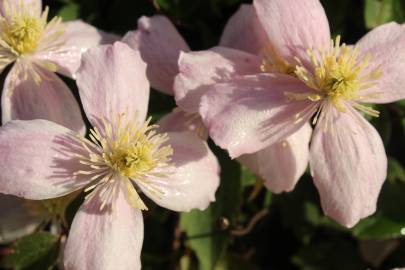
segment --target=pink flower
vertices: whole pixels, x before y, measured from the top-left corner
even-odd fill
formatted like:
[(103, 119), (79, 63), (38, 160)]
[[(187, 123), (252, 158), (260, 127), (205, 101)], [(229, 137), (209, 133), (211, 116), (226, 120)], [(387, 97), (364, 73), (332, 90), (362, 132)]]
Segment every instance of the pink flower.
[[(382, 141), (377, 132), (362, 116), (359, 111), (376, 117), (379, 113), (363, 103), (386, 103), (405, 98), (405, 51), (403, 47), (405, 40), (405, 29), (403, 25), (392, 23), (381, 26), (370, 32), (354, 46), (341, 45), (339, 37), (332, 43), (326, 14), (318, 0), (255, 0), (253, 7), (244, 5), (233, 18), (234, 26), (228, 25), (221, 43), (255, 53), (260, 52), (260, 58), (249, 54), (217, 48), (210, 52), (180, 55), (180, 74), (177, 81), (176, 96), (180, 105), (188, 100), (194, 101), (199, 110), (213, 140), (220, 146), (228, 150), (232, 157), (263, 150), (270, 145), (276, 144), (303, 128), (312, 117), (316, 126), (310, 145), (310, 164), (314, 182), (320, 193), (321, 203), (325, 213), (343, 225), (350, 227), (375, 211), (379, 192), (386, 177), (387, 161)], [(263, 162), (258, 167), (266, 168), (267, 163)], [(291, 164), (292, 171), (296, 165)]]
[[(200, 94), (208, 88), (197, 90), (199, 83), (207, 85), (217, 82), (219, 78), (215, 75), (215, 79), (210, 78), (215, 68), (212, 63), (204, 62), (203, 58), (204, 52), (198, 52), (186, 54), (190, 49), (173, 25), (166, 17), (160, 16), (149, 17), (142, 17), (138, 22), (138, 29), (127, 34), (123, 40), (134, 49), (139, 49), (144, 61), (148, 64), (147, 73), (152, 86), (158, 90), (170, 95), (174, 95), (174, 85), (176, 92), (176, 99), (179, 107), (169, 114), (163, 117), (158, 123), (163, 131), (189, 130), (196, 132), (202, 139), (207, 139), (208, 132), (200, 117), (198, 110)], [(265, 185), (274, 192), (290, 191), (307, 168), (309, 152), (308, 146), (311, 130), (308, 124), (299, 132), (283, 141), (258, 152), (240, 157), (239, 161), (259, 176), (265, 179)], [(256, 73), (260, 71), (261, 62), (259, 57), (251, 56), (246, 53), (224, 48), (216, 48), (206, 53), (211, 56), (227, 70), (220, 79), (224, 82), (236, 74), (232, 70), (236, 64), (249, 72)], [(245, 35), (256, 29), (244, 24), (248, 18), (252, 17), (253, 9), (249, 6), (242, 6), (239, 12), (230, 20), (221, 40), (221, 46), (231, 47), (245, 40)], [(204, 68), (189, 76), (182, 76), (183, 72), (187, 73), (188, 58)], [(246, 41), (247, 46), (239, 49), (258, 54), (259, 49), (255, 49), (255, 44)], [(241, 29), (242, 26), (250, 31), (243, 31), (243, 39), (235, 29)], [(175, 76), (181, 72), (175, 83)]]
[(48, 7), (42, 12), (42, 5), (40, 0), (21, 1), (17, 0), (5, 0), (0, 3), (0, 71), (10, 64), (15, 63), (6, 78), (2, 96), (2, 123), (15, 119), (27, 120), (36, 119), (45, 119), (53, 121), (75, 130), (84, 132), (84, 125), (78, 104), (67, 86), (54, 72), (58, 72), (66, 76), (73, 78), (76, 71), (79, 66), (81, 54), (87, 49), (101, 43), (112, 41), (115, 37), (103, 33), (91, 26), (81, 21), (62, 23), (60, 18), (56, 17), (48, 22)]
[[(220, 42), (220, 47), (216, 47), (206, 51), (187, 53), (182, 52), (178, 61), (180, 72), (176, 78), (174, 87), (177, 105), (189, 113), (198, 113), (201, 97), (215, 84), (231, 80), (237, 76), (261, 73), (263, 66), (263, 49), (268, 43), (266, 36), (258, 21), (257, 17), (251, 5), (242, 5), (238, 12), (231, 18), (226, 26)], [(275, 193), (292, 190), (297, 182), (304, 173), (307, 167), (309, 159), (309, 142), (312, 130), (309, 124), (290, 136), (273, 144), (257, 148), (254, 141), (242, 151), (236, 152), (227, 147), (232, 158), (237, 158), (245, 166), (258, 176), (264, 180), (265, 186)], [(247, 118), (245, 123), (250, 123)], [(235, 140), (233, 144), (239, 144)]]
[(143, 221), (141, 211), (147, 209), (138, 193), (141, 192), (161, 206), (176, 211), (188, 211), (194, 208), (205, 209), (214, 198), (214, 194), (219, 184), (219, 169), (217, 161), (205, 142), (190, 132), (158, 134), (155, 125), (149, 125), (150, 118), (145, 121), (149, 96), (149, 84), (146, 78), (146, 66), (138, 52), (119, 42), (112, 45), (92, 49), (84, 54), (81, 67), (77, 74), (79, 92), (84, 109), (94, 128), (90, 131), (90, 139), (86, 139), (79, 134), (60, 125), (46, 120), (10, 121), (0, 129), (0, 169), (2, 173), (0, 177), (0, 192), (34, 200), (41, 200), (61, 196), (83, 188), (88, 194), (84, 203), (79, 210), (74, 219), (66, 246), (64, 260), (66, 269), (140, 269), (140, 255), (143, 238)]
[[(176, 29), (169, 19), (163, 16), (157, 15), (152, 17), (141, 17), (138, 21), (138, 26), (137, 30), (128, 32), (123, 38), (123, 42), (127, 43), (130, 47), (140, 52), (143, 59), (147, 64), (147, 75), (152, 87), (157, 90), (165, 94), (174, 95), (173, 86), (175, 77), (179, 72), (178, 63), (178, 59), (181, 52), (189, 52), (190, 48)], [(208, 132), (204, 125), (198, 112), (188, 112), (180, 108), (175, 108), (173, 112), (168, 114), (161, 118), (159, 122), (160, 130), (168, 132), (175, 131), (183, 131), (188, 130), (194, 132), (204, 140), (208, 139)]]

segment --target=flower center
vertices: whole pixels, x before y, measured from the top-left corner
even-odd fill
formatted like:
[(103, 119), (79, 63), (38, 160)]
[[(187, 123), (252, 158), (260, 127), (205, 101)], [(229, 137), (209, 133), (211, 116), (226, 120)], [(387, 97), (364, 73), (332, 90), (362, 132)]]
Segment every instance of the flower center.
[(14, 17), (11, 21), (7, 26), (5, 30), (5, 36), (4, 40), (19, 54), (25, 54), (33, 52), (38, 46), (44, 28), (40, 20), (36, 18), (24, 17)]
[(149, 143), (151, 142), (144, 142), (145, 144), (143, 146), (142, 142), (134, 142), (133, 144), (126, 147), (116, 146), (110, 153), (106, 154), (107, 157), (106, 162), (112, 168), (123, 175), (123, 176), (130, 177), (137, 174), (139, 172), (148, 172), (154, 169), (158, 164), (158, 160), (154, 158), (152, 148), (154, 146)]
[[(136, 208), (143, 209), (147, 209), (139, 197), (133, 186), (129, 181), (147, 183), (150, 177), (162, 177), (169, 173), (167, 169), (171, 166), (171, 158), (173, 151), (170, 145), (166, 145), (168, 138), (166, 134), (157, 134), (156, 131), (157, 126), (149, 125), (151, 118), (141, 124), (136, 121), (129, 121), (125, 114), (120, 114), (113, 125), (103, 118), (100, 131), (96, 127), (90, 131), (90, 140), (81, 137), (82, 144), (88, 152), (88, 155), (79, 157), (81, 163), (88, 166), (88, 170), (75, 172), (77, 174), (90, 175), (95, 184), (87, 188), (86, 191), (92, 190), (96, 188), (113, 190), (112, 186), (116, 183), (121, 180), (126, 182), (127, 192), (127, 200)], [(113, 193), (104, 191), (100, 193), (102, 197), (103, 204), (101, 208), (106, 204), (112, 200)], [(159, 189), (153, 192), (160, 193)], [(156, 189), (154, 186), (150, 189)]]
[[(43, 39), (48, 39), (49, 44), (60, 38), (63, 33), (63, 29), (61, 25), (61, 20), (59, 17), (55, 17), (48, 23), (47, 21), (49, 9), (47, 6), (40, 17), (33, 14), (31, 6), (23, 1), (22, 0), (18, 6), (10, 6), (8, 2), (4, 2), (4, 7), (5, 17), (0, 17), (0, 28), (1, 32), (0, 37), (0, 45), (10, 50), (15, 55), (19, 56), (33, 53), (37, 50)], [(51, 32), (52, 32), (48, 37), (47, 34)]]
[[(297, 77), (318, 93), (301, 94), (285, 93), (289, 98), (295, 100), (299, 100), (308, 99), (312, 101), (317, 101), (322, 99), (327, 100), (339, 111), (344, 112), (345, 110), (342, 101), (358, 101), (362, 99), (361, 91), (373, 86), (383, 73), (379, 67), (372, 69), (369, 68), (369, 56), (359, 60), (359, 52), (357, 48), (348, 46), (345, 44), (340, 44), (340, 36), (337, 36), (335, 41), (332, 40), (330, 47), (326, 50), (321, 51), (317, 50), (309, 50), (307, 53), (312, 67), (308, 69), (308, 64), (304, 65), (299, 59), (296, 59), (299, 64), (296, 66), (295, 73)], [(373, 116), (378, 116), (378, 112), (368, 107), (358, 104), (358, 109)]]

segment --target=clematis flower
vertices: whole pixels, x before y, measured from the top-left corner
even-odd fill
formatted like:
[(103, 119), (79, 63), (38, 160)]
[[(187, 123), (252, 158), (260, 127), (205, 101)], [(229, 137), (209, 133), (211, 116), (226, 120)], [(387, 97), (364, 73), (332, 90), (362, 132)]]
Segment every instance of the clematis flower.
[(56, 17), (48, 22), (48, 6), (42, 11), (42, 5), (40, 0), (23, 1), (19, 0), (2, 0), (0, 4), (0, 72), (8, 65), (14, 63), (6, 78), (3, 90), (1, 103), (2, 109), (2, 123), (15, 119), (27, 120), (36, 119), (45, 119), (53, 121), (75, 130), (84, 132), (84, 125), (78, 104), (68, 87), (54, 72), (58, 72), (73, 79), (76, 71), (80, 64), (80, 58), (82, 53), (89, 48), (99, 44), (112, 41), (115, 37), (101, 32), (89, 25), (81, 21), (62, 23), (60, 18)]
[[(143, 16), (138, 21), (138, 25), (137, 30), (128, 32), (124, 37), (122, 41), (126, 43), (132, 48), (139, 51), (143, 59), (147, 64), (147, 75), (152, 87), (162, 93), (174, 96), (173, 86), (175, 76), (179, 73), (178, 60), (180, 52), (189, 52), (190, 48), (171, 22), (166, 16), (157, 15), (152, 17)], [(187, 112), (179, 106), (170, 113), (162, 117), (159, 121), (160, 130), (168, 132), (179, 131), (191, 131), (195, 133), (205, 141), (208, 137), (208, 132), (204, 125), (198, 112)]]
[[(179, 73), (175, 80), (174, 88), (177, 105), (189, 114), (199, 114), (199, 109), (201, 98), (214, 84), (229, 81), (238, 76), (262, 73), (266, 57), (264, 49), (268, 44), (268, 40), (262, 28), (258, 23), (257, 17), (251, 5), (242, 5), (238, 11), (228, 22), (220, 40), (220, 47), (215, 47), (206, 51), (192, 52), (182, 51), (178, 59)], [(294, 134), (274, 144), (259, 149), (254, 147), (255, 142), (240, 152), (229, 151), (232, 158), (237, 158), (241, 163), (264, 181), (264, 185), (273, 192), (278, 193), (292, 190), (307, 168), (309, 157), (309, 142), (312, 130), (308, 123)], [(235, 146), (240, 142), (234, 141)], [(247, 125), (250, 120), (246, 119)], [(242, 133), (243, 129), (237, 132)]]
[(206, 144), (191, 132), (158, 134), (154, 125), (149, 125), (150, 118), (145, 121), (149, 96), (149, 84), (146, 77), (146, 66), (138, 53), (122, 43), (91, 49), (84, 54), (82, 65), (77, 74), (77, 82), (84, 109), (93, 127), (88, 140), (79, 134), (60, 125), (46, 120), (10, 121), (0, 129), (0, 169), (2, 173), (0, 177), (0, 192), (34, 200), (40, 200), (58, 197), (83, 188), (88, 193), (85, 201), (74, 218), (65, 249), (64, 261), (66, 269), (140, 269), (140, 255), (143, 238), (143, 221), (141, 211), (147, 209), (139, 194), (140, 191), (161, 206), (176, 211), (188, 211), (194, 208), (205, 209), (214, 198), (214, 194), (219, 184), (219, 168), (217, 160)]
[[(138, 22), (138, 29), (127, 34), (123, 39), (130, 47), (139, 50), (144, 60), (148, 64), (147, 73), (152, 86), (163, 93), (173, 95), (176, 89), (176, 98), (178, 106), (173, 112), (163, 117), (159, 122), (160, 129), (165, 131), (188, 130), (195, 132), (204, 140), (208, 138), (208, 132), (198, 112), (199, 99), (183, 98), (185, 91), (191, 96), (194, 89), (198, 87), (198, 81), (181, 74), (187, 72), (187, 60), (188, 55), (197, 57), (201, 52), (185, 54), (191, 50), (170, 21), (165, 16), (154, 16), (149, 18), (144, 16)], [(274, 192), (290, 191), (307, 168), (309, 152), (308, 145), (311, 129), (308, 124), (301, 131), (275, 145), (253, 154), (243, 156), (238, 160), (260, 177), (265, 179), (265, 185)], [(247, 70), (253, 74), (259, 72), (261, 63), (259, 57), (245, 61), (247, 54), (226, 48), (215, 48), (209, 52), (216, 56), (217, 50), (223, 51), (226, 57), (218, 56), (218, 61), (224, 61), (227, 70), (221, 80), (226, 81), (237, 72), (232, 71), (234, 64), (240, 64), (241, 68)], [(251, 14), (253, 10), (247, 6), (242, 6), (241, 10), (229, 22), (227, 28), (224, 32), (221, 41), (222, 46), (230, 47), (235, 46), (237, 39), (232, 36), (237, 36), (241, 42), (247, 39), (241, 37), (238, 31), (232, 32), (242, 26), (248, 28), (242, 24)], [(198, 63), (203, 65), (206, 70), (201, 70), (202, 74), (191, 74), (197, 78), (206, 78), (206, 71), (214, 70), (210, 63)], [(240, 46), (240, 50), (258, 53), (259, 49), (250, 48), (251, 42), (246, 46)], [(219, 81), (219, 76), (214, 80), (202, 82), (208, 84)], [(248, 34), (254, 27), (243, 33)], [(180, 74), (175, 82), (175, 77), (180, 71)], [(179, 56), (180, 61), (178, 66)]]
[[(349, 228), (375, 211), (377, 198), (386, 176), (387, 160), (382, 141), (377, 131), (363, 118), (362, 113), (376, 118), (379, 113), (366, 103), (386, 103), (405, 98), (405, 51), (403, 46), (405, 39), (405, 26), (394, 23), (385, 24), (371, 31), (354, 46), (341, 45), (340, 36), (331, 42), (328, 22), (324, 11), (318, 0), (255, 0), (249, 12), (255, 16), (245, 16), (245, 26), (237, 30), (241, 33), (255, 29), (256, 34), (250, 33), (252, 47), (256, 49), (262, 47), (263, 56), (260, 74), (248, 75), (236, 65), (230, 66), (241, 75), (224, 83), (219, 83), (200, 93), (201, 104), (199, 110), (211, 136), (218, 145), (228, 150), (233, 157), (260, 150), (279, 142), (299, 130), (310, 121), (316, 126), (310, 144), (310, 161), (311, 173), (320, 195), (322, 207), (326, 214)], [(199, 56), (202, 61), (187, 65), (181, 76), (197, 80), (197, 74), (207, 81), (219, 78), (227, 71), (226, 66), (205, 55)], [(237, 39), (235, 27), (228, 36), (227, 40)], [(203, 61), (210, 64), (212, 72), (207, 72), (207, 65), (201, 65)], [(180, 59), (180, 70), (182, 60), (192, 58), (187, 54)], [(236, 46), (246, 46), (246, 42), (237, 41)], [(194, 81), (201, 88), (205, 84)], [(193, 98), (190, 92), (187, 98)]]

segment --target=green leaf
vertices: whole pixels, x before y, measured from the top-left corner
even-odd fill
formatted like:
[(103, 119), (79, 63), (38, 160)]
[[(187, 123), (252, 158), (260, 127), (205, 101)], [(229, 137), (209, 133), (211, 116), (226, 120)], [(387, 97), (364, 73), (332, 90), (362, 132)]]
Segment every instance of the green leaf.
[(227, 220), (232, 225), (235, 221), (239, 212), (239, 206), (241, 199), (240, 167), (238, 163), (229, 159), (226, 153), (217, 149), (216, 153), (221, 165), (221, 184), (216, 194), (216, 201), (210, 205), (210, 207), (204, 211), (195, 210), (188, 213), (182, 213), (181, 218), (180, 225), (183, 231), (185, 231), (188, 237), (187, 243), (195, 252), (199, 261), (201, 270), (209, 270), (213, 269), (219, 260), (224, 255), (230, 239), (225, 228), (221, 228), (221, 220)]
[(59, 10), (58, 14), (64, 21), (68, 21), (77, 19), (79, 16), (79, 8), (80, 8), (78, 4), (73, 2), (70, 2), (70, 3), (66, 5)]
[(243, 187), (252, 186), (255, 184), (257, 179), (255, 175), (249, 170), (246, 167), (242, 166), (241, 169), (241, 179), (242, 185)]
[(405, 223), (405, 217), (403, 214), (403, 210), (405, 207), (405, 198), (403, 194), (405, 193), (405, 185), (403, 182), (395, 181), (396, 182), (387, 181), (383, 187), (379, 200), (376, 214), (363, 220), (352, 229), (352, 234), (356, 237), (365, 240), (377, 240), (388, 239), (396, 237), (401, 237), (404, 235)]
[(11, 268), (17, 270), (23, 269), (38, 270), (50, 269), (55, 263), (58, 257), (60, 244), (59, 237), (47, 232), (38, 232), (21, 238), (9, 247), (9, 255), (3, 258), (0, 264), (0, 267)]
[(404, 169), (399, 161), (393, 158), (389, 158), (388, 163), (388, 175), (387, 177), (389, 181), (400, 181), (405, 183), (405, 169)]
[(354, 236), (360, 239), (365, 239), (367, 240), (372, 239), (376, 240), (381, 239), (387, 239), (396, 237), (400, 237), (403, 235), (401, 231), (403, 232), (405, 224), (400, 222), (395, 222), (391, 220), (384, 217), (372, 217), (362, 221), (351, 230)]
[(365, 0), (365, 8), (364, 12), (366, 26), (369, 28), (373, 28), (377, 26), (391, 21), (395, 21), (400, 22), (404, 21), (405, 15), (404, 9), (402, 8), (403, 4), (400, 0)]

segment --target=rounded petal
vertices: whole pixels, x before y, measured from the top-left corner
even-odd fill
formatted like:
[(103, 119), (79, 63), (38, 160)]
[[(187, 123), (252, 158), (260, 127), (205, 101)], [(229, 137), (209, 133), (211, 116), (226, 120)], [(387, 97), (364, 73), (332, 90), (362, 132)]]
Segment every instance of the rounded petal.
[[(76, 21), (64, 22), (64, 33), (61, 38), (64, 42), (62, 46), (57, 49), (40, 48), (40, 52), (34, 56), (36, 59), (48, 61), (55, 63), (58, 67), (58, 72), (68, 77), (75, 78), (75, 74), (80, 66), (81, 57), (84, 52), (91, 48), (104, 44), (109, 44), (119, 40), (119, 37), (112, 34), (106, 33), (80, 20), (74, 20)], [(47, 47), (47, 44), (43, 45)]]
[(37, 200), (41, 200), (53, 198), (65, 195), (86, 185), (90, 179), (75, 176), (74, 172), (82, 170), (84, 165), (81, 165), (75, 155), (86, 153), (81, 144), (77, 138), (78, 135), (62, 126), (46, 120), (40, 120), (24, 121), (17, 120), (6, 123), (0, 130), (0, 193), (9, 194), (28, 199)]
[(99, 122), (100, 118), (104, 118), (113, 124), (112, 119), (125, 112), (131, 116), (138, 115), (140, 121), (144, 120), (147, 113), (149, 97), (149, 84), (146, 75), (146, 65), (141, 58), (140, 54), (121, 42), (117, 42), (112, 45), (101, 46), (97, 48), (91, 49), (83, 55), (82, 65), (77, 74), (77, 83), (82, 103), (87, 116), (92, 124), (96, 127)]
[(305, 60), (306, 51), (311, 48), (323, 49), (328, 47), (330, 43), (330, 31), (328, 21), (324, 10), (319, 0), (254, 0), (254, 7), (260, 21), (270, 40), (269, 49), (274, 50), (277, 55), (290, 63), (295, 63), (294, 57), (298, 57)]
[(212, 84), (226, 81), (235, 76), (261, 73), (260, 69), (262, 62), (261, 58), (251, 54), (233, 49), (221, 47), (216, 47), (211, 50), (187, 53), (181, 53), (179, 60), (179, 66), (180, 72), (176, 78), (174, 88), (177, 105), (187, 112), (197, 112), (199, 107), (201, 96), (207, 92)]
[(255, 11), (252, 5), (242, 4), (239, 9), (229, 20), (225, 28), (220, 41), (220, 46), (227, 47), (248, 52), (253, 54), (258, 55), (262, 54), (265, 48), (269, 43), (267, 35), (258, 19)]
[(215, 85), (212, 90), (202, 97), (200, 112), (202, 119), (209, 131), (211, 137), (217, 145), (228, 151), (231, 157), (235, 158), (243, 154), (249, 154), (257, 152), (274, 143), (280, 142), (301, 128), (310, 118), (316, 110), (317, 104), (308, 100), (296, 101), (289, 101), (285, 94), (295, 92), (299, 94), (312, 91), (300, 81), (291, 76), (276, 74), (261, 74), (241, 77), (233, 79), (229, 82)]
[(11, 120), (22, 120), (43, 119), (55, 122), (66, 127), (83, 134), (85, 133), (85, 125), (81, 113), (79, 105), (72, 93), (65, 83), (55, 74), (39, 67), (35, 67), (40, 73), (41, 78), (40, 82), (36, 82), (32, 76), (26, 76), (24, 72), (19, 68), (17, 63), (7, 76), (2, 95), (2, 122), (5, 123)]
[(29, 234), (33, 233), (43, 220), (39, 217), (35, 217), (24, 204), (28, 203), (23, 199), (13, 196), (0, 194), (0, 214), (1, 218), (0, 227), (0, 244), (8, 243), (14, 241), (19, 238)]
[(142, 182), (136, 182), (145, 194), (160, 206), (176, 211), (189, 211), (196, 208), (203, 210), (209, 206), (210, 202), (215, 201), (215, 193), (219, 185), (219, 165), (217, 159), (211, 151), (206, 143), (194, 134), (190, 132), (174, 133), (168, 133), (170, 139), (168, 143), (172, 146), (173, 152), (172, 161), (175, 167), (173, 172), (164, 177), (156, 177), (148, 179), (148, 183)]
[(309, 142), (313, 131), (308, 123), (299, 130), (283, 141), (272, 145), (256, 153), (241, 156), (238, 160), (255, 174), (264, 180), (264, 185), (270, 190), (275, 193), (287, 192), (293, 190), (300, 177), (304, 174), (308, 164), (309, 158)]
[(404, 47), (405, 39), (405, 24), (401, 25), (394, 23), (387, 23), (372, 30), (359, 41), (356, 46), (360, 51), (360, 59), (370, 57), (370, 62), (365, 72), (373, 70), (377, 68), (381, 70), (382, 74), (373, 87), (366, 89), (362, 95), (365, 97), (361, 99), (362, 102), (379, 103), (387, 103), (396, 101), (401, 99), (405, 99), (405, 51)]
[(143, 220), (141, 211), (131, 207), (125, 198), (124, 191), (118, 187), (117, 197), (112, 207), (108, 207), (100, 210), (101, 203), (97, 195), (93, 196), (84, 202), (74, 218), (64, 252), (64, 261), (65, 269), (70, 270), (80, 269), (81, 270), (112, 270), (116, 269), (125, 270), (132, 270), (141, 269), (141, 264), (140, 257), (143, 240)]
[(123, 38), (123, 42), (125, 42), (134, 49), (139, 50), (143, 59), (147, 64), (147, 74), (152, 87), (169, 95), (173, 95), (173, 87), (174, 79), (178, 72), (178, 67), (177, 62), (181, 51), (186, 52), (190, 51), (188, 46), (169, 19), (163, 16), (158, 15), (151, 17), (141, 17), (138, 21), (138, 30), (130, 32)]
[(387, 159), (382, 141), (377, 131), (357, 112), (348, 107), (345, 113), (337, 112), (334, 107), (330, 106), (323, 111), (315, 130), (310, 150), (310, 161), (311, 171), (316, 186), (320, 194), (322, 207), (326, 215), (331, 217), (344, 226), (352, 227), (361, 219), (374, 213), (378, 196), (382, 185), (386, 177), (387, 165)]
[(170, 113), (161, 118), (158, 123), (159, 129), (162, 132), (177, 132), (190, 131), (194, 133), (204, 140), (208, 140), (208, 132), (203, 123), (201, 118), (198, 113), (190, 113), (180, 110), (182, 109), (177, 108)]

